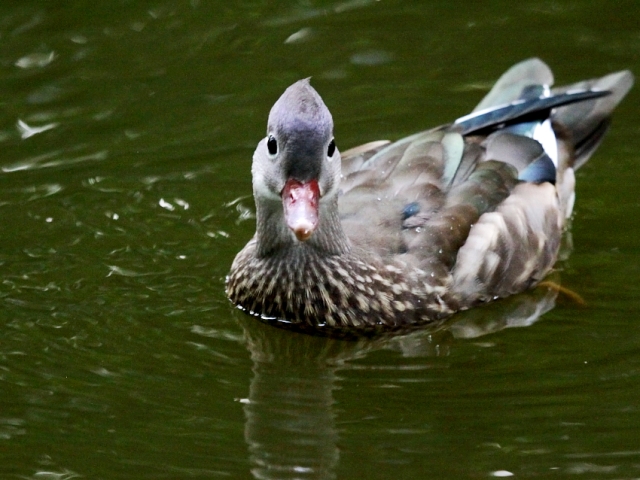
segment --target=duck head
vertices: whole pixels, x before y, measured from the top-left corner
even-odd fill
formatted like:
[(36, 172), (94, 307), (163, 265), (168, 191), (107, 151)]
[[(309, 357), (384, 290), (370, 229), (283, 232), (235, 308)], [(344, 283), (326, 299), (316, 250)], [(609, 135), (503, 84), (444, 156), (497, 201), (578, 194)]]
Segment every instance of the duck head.
[(270, 222), (278, 221), (287, 228), (279, 233), (299, 242), (306, 242), (311, 239), (323, 220), (323, 210), (330, 204), (335, 205), (340, 181), (341, 159), (333, 137), (333, 121), (330, 113), (320, 96), (310, 84), (307, 78), (293, 84), (284, 92), (271, 109), (268, 121), (267, 136), (260, 141), (254, 153), (252, 169), (254, 195), (258, 212), (258, 223), (268, 220), (261, 218), (262, 211), (267, 210), (270, 217), (282, 215), (282, 219), (270, 218)]

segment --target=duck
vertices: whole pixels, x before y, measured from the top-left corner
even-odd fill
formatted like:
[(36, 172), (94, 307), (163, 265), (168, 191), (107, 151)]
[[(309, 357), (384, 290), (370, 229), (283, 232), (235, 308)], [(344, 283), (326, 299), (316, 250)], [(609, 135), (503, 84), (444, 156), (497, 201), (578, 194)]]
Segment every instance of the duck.
[(251, 167), (256, 224), (255, 235), (236, 256), (226, 279), (226, 295), (235, 306), (267, 323), (314, 332), (338, 331), (361, 332), (440, 324), (455, 313), (531, 289), (545, 279), (557, 261), (563, 234), (572, 214), (575, 198), (575, 171), (584, 165), (600, 144), (610, 124), (612, 112), (634, 84), (633, 74), (627, 70), (557, 88), (551, 69), (539, 58), (530, 58), (507, 69), (473, 111), (447, 124), (394, 141), (373, 141), (339, 153), (331, 113), (307, 77), (289, 86), (270, 109), (265, 137), (258, 142)]

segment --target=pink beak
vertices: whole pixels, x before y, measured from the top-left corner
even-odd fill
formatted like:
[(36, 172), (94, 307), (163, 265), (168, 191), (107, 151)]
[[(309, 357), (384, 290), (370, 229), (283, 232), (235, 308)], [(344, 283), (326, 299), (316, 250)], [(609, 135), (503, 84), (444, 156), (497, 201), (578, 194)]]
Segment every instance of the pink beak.
[(300, 182), (290, 178), (286, 183), (281, 193), (286, 224), (293, 232), (299, 241), (305, 241), (309, 239), (317, 227), (318, 223), (318, 204), (320, 195), (318, 183), (315, 179), (308, 182)]

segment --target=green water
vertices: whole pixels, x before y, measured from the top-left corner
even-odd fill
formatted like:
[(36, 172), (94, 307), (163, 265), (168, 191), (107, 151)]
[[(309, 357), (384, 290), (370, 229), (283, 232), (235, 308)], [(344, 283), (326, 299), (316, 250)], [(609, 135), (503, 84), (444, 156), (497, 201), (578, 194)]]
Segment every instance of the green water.
[(350, 0), (342, 2), (72, 1), (25, 1), (0, 4), (0, 479), (369, 478), (485, 478), (510, 473), (517, 478), (590, 478), (632, 479), (640, 477), (640, 129), (637, 118), (640, 90), (637, 86), (619, 108), (604, 144), (578, 175), (578, 198), (572, 230), (573, 251), (557, 273), (563, 285), (584, 297), (586, 305), (541, 290), (459, 318), (443, 330), (352, 342), (309, 337), (264, 326), (234, 310), (224, 296), (224, 279), (233, 258), (253, 233), (250, 164), (255, 143), (264, 135), (269, 108), (288, 84), (309, 75), (334, 115), (338, 145), (343, 149), (369, 140), (400, 137), (467, 114), (502, 71), (521, 59), (538, 55), (551, 65), (560, 84), (628, 68), (640, 75), (640, 5), (636, 2), (417, 2)]

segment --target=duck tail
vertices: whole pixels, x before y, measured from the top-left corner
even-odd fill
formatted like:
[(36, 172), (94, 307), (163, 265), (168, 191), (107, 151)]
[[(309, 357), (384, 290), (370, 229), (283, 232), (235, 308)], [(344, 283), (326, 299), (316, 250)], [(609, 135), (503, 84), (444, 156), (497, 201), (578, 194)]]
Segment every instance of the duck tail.
[(553, 123), (553, 130), (557, 133), (560, 148), (568, 147), (571, 161), (566, 167), (578, 168), (584, 164), (600, 144), (608, 128), (612, 112), (628, 92), (634, 83), (634, 75), (629, 71), (619, 71), (605, 76), (551, 89), (554, 82), (552, 70), (539, 58), (530, 58), (513, 66), (505, 72), (471, 114), (456, 120), (463, 134), (470, 134), (479, 132), (488, 133), (496, 129), (502, 129), (506, 125), (515, 125), (533, 120), (541, 122), (550, 117)]
[[(575, 195), (575, 170), (585, 164), (601, 142), (610, 124), (612, 112), (634, 84), (633, 74), (629, 71), (619, 71), (605, 76), (560, 87), (550, 88), (554, 82), (553, 74), (550, 68), (538, 58), (531, 58), (518, 63), (507, 70), (471, 114), (456, 120), (455, 124), (464, 136), (479, 133), (488, 135), (495, 131), (506, 131), (537, 140), (554, 162), (556, 175), (556, 186), (565, 217), (569, 218), (572, 212)], [(533, 180), (542, 179), (536, 169)]]
[(609, 74), (603, 77), (584, 81), (567, 86), (552, 88), (552, 94), (556, 95), (578, 90), (604, 91), (611, 92), (606, 96), (558, 107), (553, 112), (551, 117), (554, 124), (554, 129), (569, 141), (573, 148), (573, 165), (574, 170), (584, 165), (601, 142), (610, 124), (612, 112), (631, 88), (634, 82), (634, 77), (631, 72), (626, 70)]

